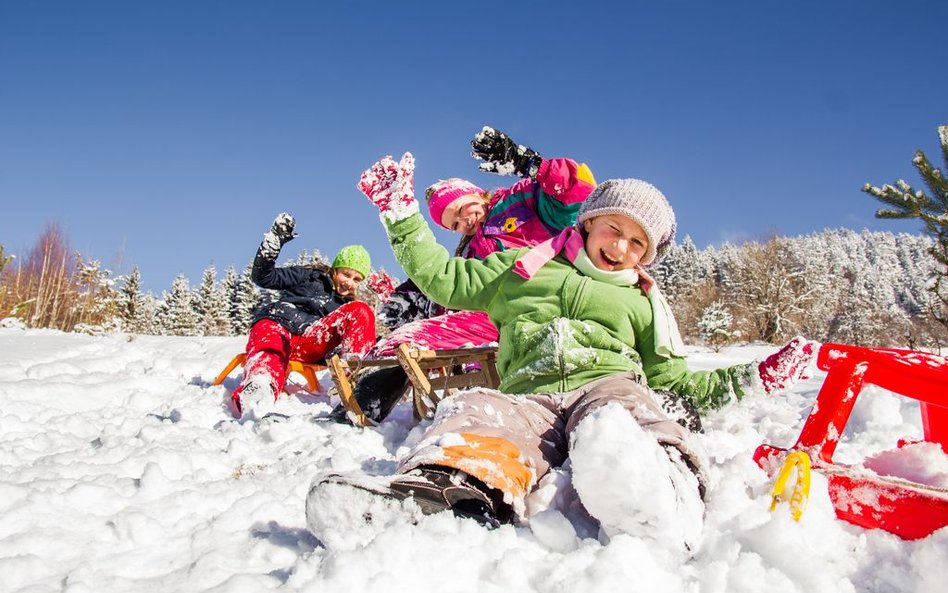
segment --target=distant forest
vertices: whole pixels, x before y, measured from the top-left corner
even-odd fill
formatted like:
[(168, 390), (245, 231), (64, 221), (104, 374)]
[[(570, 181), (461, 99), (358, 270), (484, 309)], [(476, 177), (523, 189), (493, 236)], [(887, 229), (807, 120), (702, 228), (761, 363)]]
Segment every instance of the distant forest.
[[(685, 342), (718, 348), (727, 344), (758, 341), (778, 344), (797, 334), (816, 340), (885, 347), (937, 348), (947, 344), (943, 305), (933, 294), (937, 263), (931, 255), (933, 241), (927, 236), (843, 229), (792, 238), (774, 237), (766, 241), (697, 249), (690, 237), (673, 246), (665, 260), (650, 271), (673, 307)], [(276, 295), (257, 288), (250, 279), (249, 265), (240, 272), (229, 266), (220, 277), (213, 265), (207, 267), (199, 284), (194, 287), (181, 275), (160, 296), (142, 292), (140, 270), (116, 278), (99, 264), (69, 250), (58, 226), (50, 226), (29, 254), (15, 260), (0, 247), (0, 318), (3, 324), (97, 333), (118, 332), (191, 336), (231, 336), (247, 334), (255, 307)], [(302, 252), (292, 263), (327, 262), (318, 252)], [(378, 302), (375, 294), (365, 289), (359, 297), (373, 305)]]

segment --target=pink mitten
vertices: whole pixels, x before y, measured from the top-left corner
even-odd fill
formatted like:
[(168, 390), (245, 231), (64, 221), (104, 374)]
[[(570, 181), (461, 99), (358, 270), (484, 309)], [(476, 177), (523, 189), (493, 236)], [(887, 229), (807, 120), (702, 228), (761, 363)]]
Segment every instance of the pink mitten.
[(385, 271), (377, 271), (371, 273), (367, 280), (369, 288), (383, 300), (389, 296), (395, 289), (394, 281), (391, 278)]
[(418, 210), (417, 202), (414, 197), (413, 182), (414, 159), (411, 153), (406, 152), (398, 164), (390, 156), (386, 156), (362, 173), (358, 186), (359, 190), (374, 204), (385, 217), (394, 220), (405, 218)]
[(759, 364), (758, 371), (765, 392), (771, 394), (789, 388), (798, 381), (809, 377), (809, 367), (815, 355), (818, 344), (808, 341), (804, 337), (797, 336), (782, 348)]

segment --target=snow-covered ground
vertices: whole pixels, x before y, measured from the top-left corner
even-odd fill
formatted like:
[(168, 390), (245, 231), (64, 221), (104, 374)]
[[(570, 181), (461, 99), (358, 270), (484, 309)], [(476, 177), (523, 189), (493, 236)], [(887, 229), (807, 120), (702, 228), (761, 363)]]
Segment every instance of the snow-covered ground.
[[(785, 505), (769, 513), (769, 480), (751, 459), (761, 441), (786, 447), (795, 440), (819, 387), (822, 373), (781, 397), (751, 397), (708, 417), (702, 440), (713, 461), (704, 536), (700, 553), (685, 565), (669, 567), (645, 542), (619, 535), (606, 543), (586, 536), (552, 506), (524, 527), (507, 526), (491, 531), (444, 514), (424, 518), (418, 525), (393, 525), (364, 546), (329, 549), (307, 531), (303, 504), (312, 478), (321, 471), (358, 469), (384, 474), (420, 433), (404, 403), (380, 429), (360, 429), (323, 422), (333, 403), (327, 395), (282, 397), (276, 407), (288, 420), (239, 423), (232, 419), (226, 400), (237, 381), (237, 372), (220, 387), (210, 386), (216, 375), (245, 342), (240, 338), (182, 338), (118, 335), (96, 337), (37, 330), (0, 329), (0, 592), (228, 591), (471, 591), (651, 591), (752, 592), (943, 591), (948, 578), (948, 528), (912, 543), (881, 531), (867, 531), (835, 519), (822, 476), (814, 474), (810, 504), (800, 523), (794, 523)], [(898, 438), (921, 436), (917, 403), (871, 387), (860, 398), (836, 458), (850, 463), (873, 456), (876, 469), (898, 472), (902, 465), (909, 477), (948, 486), (946, 457), (933, 451), (915, 457), (912, 468), (882, 451), (893, 448)], [(709, 368), (750, 360), (772, 350), (763, 346), (746, 346), (717, 353), (693, 348), (692, 368)]]

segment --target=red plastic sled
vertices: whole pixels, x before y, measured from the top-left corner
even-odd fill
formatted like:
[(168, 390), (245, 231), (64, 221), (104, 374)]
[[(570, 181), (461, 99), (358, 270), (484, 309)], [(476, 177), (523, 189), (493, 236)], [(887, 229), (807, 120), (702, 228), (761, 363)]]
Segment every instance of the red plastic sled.
[(817, 366), (828, 373), (810, 414), (795, 445), (788, 450), (764, 444), (755, 450), (754, 459), (760, 467), (772, 473), (778, 469), (790, 451), (799, 450), (809, 454), (813, 467), (828, 478), (830, 495), (837, 517), (866, 528), (881, 528), (908, 540), (921, 538), (948, 524), (948, 489), (873, 474), (833, 462), (832, 457), (863, 385), (871, 384), (920, 401), (924, 441), (937, 443), (948, 454), (948, 359), (939, 355), (908, 350), (868, 348), (828, 343), (821, 346), (817, 359)]

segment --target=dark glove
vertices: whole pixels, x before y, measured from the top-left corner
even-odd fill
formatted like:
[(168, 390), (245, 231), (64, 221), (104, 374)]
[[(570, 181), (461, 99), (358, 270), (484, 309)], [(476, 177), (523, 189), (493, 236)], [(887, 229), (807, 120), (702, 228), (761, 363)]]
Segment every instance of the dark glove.
[(271, 227), (270, 232), (279, 240), (281, 245), (283, 245), (297, 236), (294, 232), (295, 224), (295, 220), (293, 216), (283, 211), (276, 217)]
[(522, 177), (535, 178), (543, 159), (540, 154), (526, 146), (518, 145), (505, 134), (486, 125), (471, 141), (473, 158), (486, 161), (478, 167), (483, 171), (503, 175), (517, 174)]
[(275, 259), (285, 243), (293, 239), (296, 235), (294, 232), (295, 222), (294, 218), (289, 214), (284, 212), (279, 214), (274, 220), (270, 230), (264, 234), (263, 240), (260, 247), (260, 254), (268, 258)]

